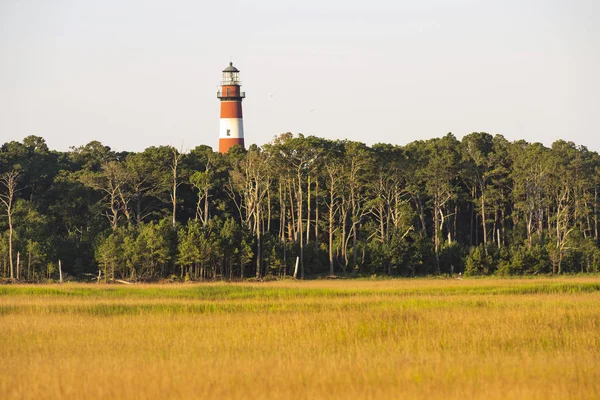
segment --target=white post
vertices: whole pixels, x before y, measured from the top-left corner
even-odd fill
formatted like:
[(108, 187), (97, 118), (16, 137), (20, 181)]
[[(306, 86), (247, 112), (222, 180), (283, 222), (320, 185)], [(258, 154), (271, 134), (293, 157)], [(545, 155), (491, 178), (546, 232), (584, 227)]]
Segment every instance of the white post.
[(63, 283), (62, 270), (61, 260), (58, 260), (59, 277), (60, 284), (61, 283)]
[(299, 257), (297, 257), (296, 260), (294, 272), (293, 277), (295, 280), (297, 277), (298, 270), (299, 264)]

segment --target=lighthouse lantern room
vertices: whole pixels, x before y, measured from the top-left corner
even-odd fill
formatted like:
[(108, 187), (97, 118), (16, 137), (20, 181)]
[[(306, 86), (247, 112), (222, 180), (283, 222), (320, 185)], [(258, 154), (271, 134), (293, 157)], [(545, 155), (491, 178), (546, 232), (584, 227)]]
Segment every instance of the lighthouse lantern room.
[(242, 101), (245, 97), (245, 93), (241, 91), (241, 83), (239, 75), (239, 70), (230, 62), (228, 66), (222, 71), (222, 79), (220, 89), (217, 93), (217, 97), (221, 100), (220, 119), (219, 152), (226, 153), (232, 146), (237, 145), (244, 147), (243, 116), (242, 115)]

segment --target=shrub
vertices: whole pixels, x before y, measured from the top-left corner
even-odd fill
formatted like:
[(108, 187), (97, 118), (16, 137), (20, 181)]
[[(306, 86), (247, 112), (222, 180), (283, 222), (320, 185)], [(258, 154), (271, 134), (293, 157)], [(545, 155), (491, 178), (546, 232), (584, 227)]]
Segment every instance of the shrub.
[(493, 270), (494, 260), (490, 253), (486, 254), (483, 244), (478, 246), (472, 248), (466, 258), (465, 263), (465, 275), (485, 275), (490, 274)]

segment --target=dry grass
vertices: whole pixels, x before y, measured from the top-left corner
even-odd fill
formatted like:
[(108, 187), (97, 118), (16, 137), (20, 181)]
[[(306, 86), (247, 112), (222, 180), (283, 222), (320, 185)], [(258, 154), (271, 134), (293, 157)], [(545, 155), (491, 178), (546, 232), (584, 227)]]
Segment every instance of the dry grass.
[(103, 398), (147, 399), (182, 398), (384, 399), (411, 398), (436, 399), (585, 399), (600, 398), (600, 278), (503, 280), (425, 280), (280, 282), (256, 284), (223, 284), (128, 286), (77, 285), (0, 287), (0, 397), (8, 399)]

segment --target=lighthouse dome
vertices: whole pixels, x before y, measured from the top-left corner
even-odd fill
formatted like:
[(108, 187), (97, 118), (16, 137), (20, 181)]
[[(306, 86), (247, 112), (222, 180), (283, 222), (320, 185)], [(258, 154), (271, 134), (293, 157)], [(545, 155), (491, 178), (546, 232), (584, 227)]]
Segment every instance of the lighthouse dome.
[(235, 67), (233, 65), (231, 61), (228, 66), (222, 71), (225, 72), (239, 72), (239, 70)]

